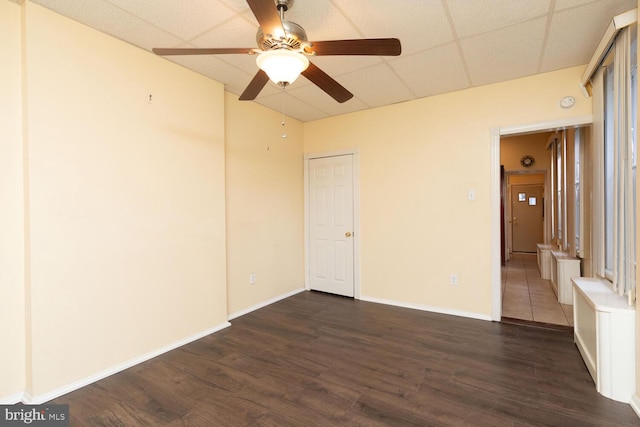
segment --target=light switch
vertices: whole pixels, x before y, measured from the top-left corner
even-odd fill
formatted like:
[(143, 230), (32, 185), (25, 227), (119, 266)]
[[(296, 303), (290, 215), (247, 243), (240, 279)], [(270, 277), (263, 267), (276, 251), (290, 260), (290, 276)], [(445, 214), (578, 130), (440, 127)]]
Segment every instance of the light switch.
[(471, 189), (468, 192), (468, 200), (473, 201), (476, 199), (476, 195), (475, 190)]

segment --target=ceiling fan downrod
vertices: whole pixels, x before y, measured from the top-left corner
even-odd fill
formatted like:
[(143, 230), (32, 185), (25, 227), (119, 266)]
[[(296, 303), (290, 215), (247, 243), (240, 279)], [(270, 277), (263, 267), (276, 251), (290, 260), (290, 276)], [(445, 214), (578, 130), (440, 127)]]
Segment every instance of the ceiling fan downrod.
[(293, 2), (293, 0), (276, 0), (276, 7), (280, 14), (281, 21), (282, 20), (284, 20), (284, 12), (286, 12), (291, 6)]

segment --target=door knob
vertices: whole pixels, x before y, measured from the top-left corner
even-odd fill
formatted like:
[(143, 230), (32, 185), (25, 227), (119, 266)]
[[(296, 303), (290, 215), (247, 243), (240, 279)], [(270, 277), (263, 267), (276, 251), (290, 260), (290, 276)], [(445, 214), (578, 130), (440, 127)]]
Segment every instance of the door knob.
[(351, 237), (352, 235), (352, 233), (350, 232), (346, 232), (345, 235), (345, 237)]

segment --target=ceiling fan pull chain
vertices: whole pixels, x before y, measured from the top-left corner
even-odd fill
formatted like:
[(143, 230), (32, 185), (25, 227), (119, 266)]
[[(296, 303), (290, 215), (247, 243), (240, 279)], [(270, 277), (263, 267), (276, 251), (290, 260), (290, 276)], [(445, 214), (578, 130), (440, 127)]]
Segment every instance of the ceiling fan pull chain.
[(285, 90), (286, 86), (283, 85), (282, 88), (282, 110), (281, 108), (282, 114), (281, 124), (282, 128), (282, 132), (281, 136), (283, 140), (287, 138), (286, 130), (285, 113)]

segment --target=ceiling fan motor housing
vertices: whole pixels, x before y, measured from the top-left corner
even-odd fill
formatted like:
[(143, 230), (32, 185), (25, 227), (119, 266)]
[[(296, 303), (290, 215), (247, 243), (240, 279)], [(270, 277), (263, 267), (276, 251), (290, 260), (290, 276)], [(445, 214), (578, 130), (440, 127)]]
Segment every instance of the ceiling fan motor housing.
[(300, 49), (303, 43), (309, 42), (308, 41), (306, 33), (302, 26), (296, 23), (289, 21), (282, 21), (282, 24), (285, 31), (285, 37), (281, 39), (274, 37), (269, 34), (264, 34), (261, 27), (257, 30), (256, 41), (260, 49), (266, 51), (268, 50), (281, 48), (285, 47), (293, 50)]

